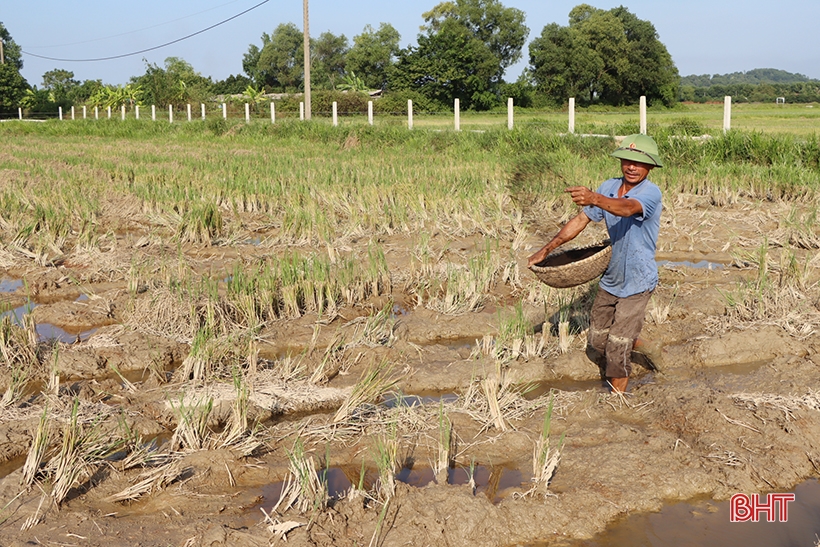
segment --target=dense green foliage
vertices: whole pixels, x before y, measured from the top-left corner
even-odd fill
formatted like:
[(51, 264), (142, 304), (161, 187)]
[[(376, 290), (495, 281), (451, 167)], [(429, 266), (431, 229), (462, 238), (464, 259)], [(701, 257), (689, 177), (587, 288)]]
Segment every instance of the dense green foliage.
[(820, 80), (813, 80), (801, 74), (796, 74), (781, 70), (765, 68), (720, 75), (692, 75), (681, 78), (680, 101), (696, 102), (721, 101), (725, 95), (731, 96), (734, 102), (774, 102), (781, 97), (788, 103), (804, 103), (820, 101)]
[(258, 85), (263, 85), (275, 91), (298, 91), (303, 84), (304, 72), (303, 34), (293, 23), (283, 24), (277, 26), (268, 40), (263, 33), (263, 46), (259, 53), (256, 65), (249, 74)]
[(29, 88), (29, 84), (20, 73), (23, 66), (20, 46), (15, 42), (4, 25), (0, 21), (0, 37), (3, 41), (5, 64), (0, 65), (0, 114), (9, 113), (16, 110)]
[(337, 36), (329, 32), (324, 32), (315, 40), (311, 40), (311, 86), (320, 89), (335, 89), (338, 83), (342, 81), (346, 73), (346, 60), (349, 50), (347, 38), (343, 35)]
[(366, 86), (372, 89), (382, 89), (387, 85), (389, 72), (400, 50), (399, 44), (400, 35), (396, 29), (388, 23), (381, 23), (378, 30), (374, 30), (372, 26), (367, 25), (361, 34), (354, 37), (354, 43), (347, 56), (346, 63), (346, 69), (350, 74), (354, 74), (361, 78)]
[(681, 77), (681, 86), (707, 87), (718, 85), (747, 84), (753, 85), (762, 84), (789, 84), (809, 82), (819, 83), (803, 75), (771, 68), (761, 68), (743, 72), (736, 72), (727, 74), (703, 75), (692, 75)]
[(154, 64), (146, 63), (146, 72), (143, 76), (132, 77), (131, 82), (133, 86), (141, 90), (141, 96), (136, 100), (136, 104), (173, 105), (179, 107), (186, 104), (203, 102), (211, 96), (212, 81), (196, 72), (190, 64), (182, 59), (175, 57), (165, 58), (164, 68)]
[(540, 36), (530, 44), (530, 68), (532, 77), (539, 89), (560, 105), (570, 96), (588, 104), (599, 103), (614, 105), (635, 103), (640, 96), (645, 96), (650, 104), (659, 103), (669, 106), (677, 100), (679, 76), (670, 54), (660, 41), (653, 25), (638, 18), (622, 6), (606, 11), (582, 3), (569, 13), (569, 26), (564, 27), (554, 24), (547, 25)]
[(499, 90), (504, 69), (519, 58), (528, 33), (523, 12), (514, 8), (506, 8), (496, 0), (457, 0), (453, 2), (443, 2), (424, 14), (427, 24), (418, 38), (418, 45), (409, 47), (401, 52), (390, 77), (389, 90), (416, 90), (429, 99), (448, 108), (458, 98), (463, 108), (486, 110), (499, 103)]
[(224, 80), (216, 82), (212, 87), (211, 90), (214, 94), (219, 95), (235, 94), (242, 93), (248, 86), (252, 86), (254, 82), (250, 78), (240, 74), (236, 75), (230, 75)]

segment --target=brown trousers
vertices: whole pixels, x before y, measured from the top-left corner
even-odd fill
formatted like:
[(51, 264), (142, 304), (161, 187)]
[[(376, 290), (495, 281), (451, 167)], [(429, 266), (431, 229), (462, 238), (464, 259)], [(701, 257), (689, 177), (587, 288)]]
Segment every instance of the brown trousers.
[(632, 369), (630, 358), (634, 343), (640, 334), (643, 325), (646, 306), (652, 294), (652, 290), (623, 298), (617, 297), (599, 288), (591, 309), (590, 327), (588, 333), (587, 356), (598, 365), (608, 378), (628, 377)]

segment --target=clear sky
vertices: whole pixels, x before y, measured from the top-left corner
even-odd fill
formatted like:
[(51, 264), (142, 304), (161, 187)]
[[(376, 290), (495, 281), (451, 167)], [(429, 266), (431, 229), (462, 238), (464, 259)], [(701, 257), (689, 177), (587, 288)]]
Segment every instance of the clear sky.
[[(682, 75), (731, 73), (759, 68), (776, 68), (820, 79), (820, 0), (654, 0), (610, 1), (592, 0), (587, 3), (604, 10), (624, 4), (636, 17), (652, 22)], [(256, 5), (263, 0), (145, 0), (130, 3), (93, 0), (62, 2), (54, 0), (2, 0), (0, 20), (24, 51), (55, 58), (82, 59), (116, 56), (146, 49), (195, 33)], [(33, 85), (41, 86), (44, 72), (57, 68), (73, 71), (77, 80), (100, 79), (109, 84), (125, 84), (130, 77), (145, 73), (145, 60), (162, 66), (166, 57), (181, 57), (203, 75), (219, 80), (242, 72), (242, 57), (251, 43), (261, 45), (262, 32), (271, 33), (278, 24), (291, 22), (302, 29), (302, 0), (269, 0), (266, 4), (209, 31), (167, 47), (122, 59), (93, 62), (71, 62), (44, 60), (24, 54), (23, 76)], [(402, 46), (415, 44), (423, 14), (439, 1), (407, 2), (392, 0), (309, 0), (311, 36), (316, 37), (326, 31), (347, 36), (349, 43), (368, 23), (376, 29), (381, 22), (391, 23), (400, 33)], [(580, 0), (502, 0), (503, 5), (523, 10), (530, 31), (528, 41), (540, 35), (546, 24), (568, 25), (568, 13)], [(521, 61), (507, 70), (506, 79), (513, 82), (528, 63), (528, 49), (525, 45)]]

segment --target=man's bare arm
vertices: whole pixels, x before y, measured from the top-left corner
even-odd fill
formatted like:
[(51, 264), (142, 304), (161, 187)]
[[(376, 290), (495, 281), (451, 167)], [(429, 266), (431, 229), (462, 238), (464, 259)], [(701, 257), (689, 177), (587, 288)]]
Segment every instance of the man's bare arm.
[(643, 214), (643, 209), (641, 203), (637, 200), (629, 198), (610, 198), (593, 191), (586, 187), (568, 187), (565, 192), (570, 193), (574, 202), (580, 206), (596, 206), (610, 213), (620, 217), (626, 217)]
[(553, 239), (537, 252), (530, 256), (528, 260), (528, 265), (531, 266), (540, 262), (556, 248), (565, 243), (572, 240), (584, 230), (590, 221), (585, 213), (582, 211), (565, 224), (553, 238)]

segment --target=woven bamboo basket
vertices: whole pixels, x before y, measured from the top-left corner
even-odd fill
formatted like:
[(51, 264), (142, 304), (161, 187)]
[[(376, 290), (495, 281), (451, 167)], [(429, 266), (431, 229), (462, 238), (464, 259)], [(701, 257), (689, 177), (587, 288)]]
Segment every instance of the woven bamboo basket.
[(604, 273), (610, 261), (612, 250), (609, 239), (602, 242), (587, 246), (555, 251), (549, 255), (540, 263), (530, 266), (530, 270), (546, 285), (557, 288), (565, 288), (577, 286), (596, 278)]

